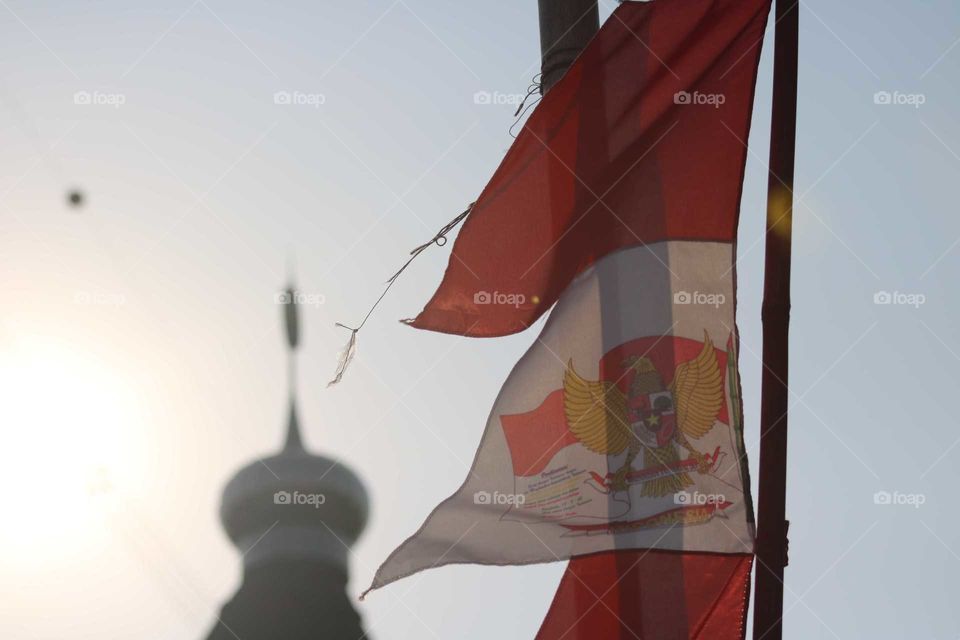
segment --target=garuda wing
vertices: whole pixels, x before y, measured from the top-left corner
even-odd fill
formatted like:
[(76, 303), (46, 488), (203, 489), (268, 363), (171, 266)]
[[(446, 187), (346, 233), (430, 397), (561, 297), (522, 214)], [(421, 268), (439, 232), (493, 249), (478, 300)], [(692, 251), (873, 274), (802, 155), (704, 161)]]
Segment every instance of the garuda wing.
[(580, 442), (590, 450), (600, 454), (615, 455), (626, 450), (634, 436), (628, 423), (626, 396), (614, 383), (603, 381), (589, 381), (578, 375), (570, 360), (564, 375), (564, 407), (569, 429)]
[(678, 366), (670, 389), (673, 395), (676, 408), (678, 427), (684, 435), (697, 439), (702, 437), (710, 431), (714, 424), (723, 402), (723, 381), (714, 346), (708, 334), (704, 331), (704, 345), (698, 356)]

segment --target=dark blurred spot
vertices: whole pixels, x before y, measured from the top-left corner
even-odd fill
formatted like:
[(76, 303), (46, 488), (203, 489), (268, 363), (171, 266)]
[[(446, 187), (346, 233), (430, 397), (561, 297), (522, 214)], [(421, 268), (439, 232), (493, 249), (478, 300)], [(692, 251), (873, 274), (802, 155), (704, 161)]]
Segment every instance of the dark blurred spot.
[(74, 208), (78, 208), (82, 207), (85, 201), (85, 197), (83, 193), (79, 190), (74, 189), (69, 191), (67, 196), (67, 200), (70, 207)]

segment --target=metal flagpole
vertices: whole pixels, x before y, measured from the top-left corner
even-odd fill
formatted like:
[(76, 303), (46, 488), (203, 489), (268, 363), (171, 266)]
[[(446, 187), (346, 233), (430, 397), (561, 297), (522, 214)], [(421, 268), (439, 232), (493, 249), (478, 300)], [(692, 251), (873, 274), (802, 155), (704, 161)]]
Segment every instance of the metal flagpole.
[(565, 73), (599, 28), (599, 14), (597, 0), (538, 0), (541, 53), (542, 90), (544, 95)]
[(789, 325), (793, 188), (795, 155), (799, 13), (797, 0), (776, 0), (772, 114), (768, 178), (764, 288), (762, 310), (763, 338), (762, 359), (763, 363), (760, 425), (761, 429), (759, 475), (757, 553), (754, 611), (754, 640), (779, 640), (782, 636), (784, 569), (787, 563), (787, 523), (785, 509), (786, 485), (788, 389), (788, 341)]

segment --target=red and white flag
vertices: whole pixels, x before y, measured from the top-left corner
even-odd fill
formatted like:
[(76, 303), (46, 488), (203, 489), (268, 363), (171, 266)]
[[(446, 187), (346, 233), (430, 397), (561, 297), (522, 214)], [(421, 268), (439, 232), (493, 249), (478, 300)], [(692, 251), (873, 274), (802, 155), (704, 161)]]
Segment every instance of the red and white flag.
[(655, 0), (621, 3), (565, 75), (540, 102), (476, 202), (457, 239), (442, 283), (422, 312), (409, 323), (418, 328), (478, 337), (500, 336), (524, 330), (553, 305), (577, 273), (615, 249), (672, 240), (735, 242), (757, 66), (770, 0)]
[(736, 369), (731, 349), (736, 342), (734, 323), (733, 248), (730, 243), (677, 240), (623, 249), (606, 256), (575, 279), (560, 299), (537, 340), (516, 365), (495, 402), (474, 463), (462, 488), (435, 509), (419, 531), (389, 557), (374, 577), (374, 588), (433, 565), (473, 562), (515, 564), (543, 562), (618, 549), (663, 549), (744, 554), (752, 553), (753, 530), (748, 518)]
[(455, 563), (526, 564), (573, 558), (539, 638), (603, 637), (585, 630), (606, 623), (644, 638), (742, 637), (754, 531), (744, 449), (737, 363), (735, 240), (756, 71), (769, 0), (656, 0), (621, 4), (573, 66), (537, 108), (468, 216), (440, 287), (412, 326), (470, 336), (497, 336), (523, 330), (556, 303), (540, 335), (512, 371), (495, 402), (468, 478), (377, 571), (371, 590), (429, 567)]

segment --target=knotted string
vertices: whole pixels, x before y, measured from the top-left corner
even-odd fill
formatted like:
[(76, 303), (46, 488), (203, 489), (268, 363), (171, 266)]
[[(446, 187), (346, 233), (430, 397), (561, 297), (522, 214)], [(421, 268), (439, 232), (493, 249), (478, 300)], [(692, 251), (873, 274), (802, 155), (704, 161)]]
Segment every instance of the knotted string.
[[(407, 268), (417, 256), (432, 245), (443, 246), (447, 243), (446, 235), (451, 231), (470, 213), (476, 202), (472, 202), (466, 209), (440, 229), (432, 239), (411, 250), (409, 259), (402, 265), (400, 269), (387, 280), (385, 289), (373, 304), (357, 327), (351, 327), (340, 322), (334, 323), (339, 327), (349, 330), (351, 334), (346, 345), (340, 354), (334, 378), (326, 386), (333, 386), (341, 381), (346, 370), (356, 353), (357, 347), (357, 335), (398, 278)], [(508, 131), (511, 137), (517, 138), (513, 131), (523, 118), (527, 111), (535, 106), (542, 98), (542, 73), (536, 73), (530, 83), (526, 94), (514, 113), (515, 120)], [(535, 94), (540, 94), (537, 98), (527, 105), (527, 101)]]
[[(512, 138), (516, 138), (516, 134), (513, 133), (514, 129), (520, 122), (528, 110), (536, 105), (542, 98), (542, 73), (536, 73), (533, 77), (528, 87), (527, 93), (515, 111), (514, 116), (515, 120), (507, 132)], [(528, 105), (526, 103), (529, 98), (535, 94), (540, 94), (537, 98)]]
[(477, 202), (473, 202), (462, 212), (440, 229), (431, 240), (420, 245), (412, 250), (409, 258), (396, 273), (389, 278), (383, 291), (368, 311), (357, 327), (351, 327), (340, 322), (334, 323), (338, 327), (348, 329), (351, 333), (349, 340), (339, 355), (338, 364), (334, 378), (328, 383), (328, 387), (338, 384), (342, 380), (347, 368), (355, 356), (357, 348), (357, 335), (398, 278), (416, 258), (431, 245), (444, 246), (447, 241), (446, 235), (465, 219)]

